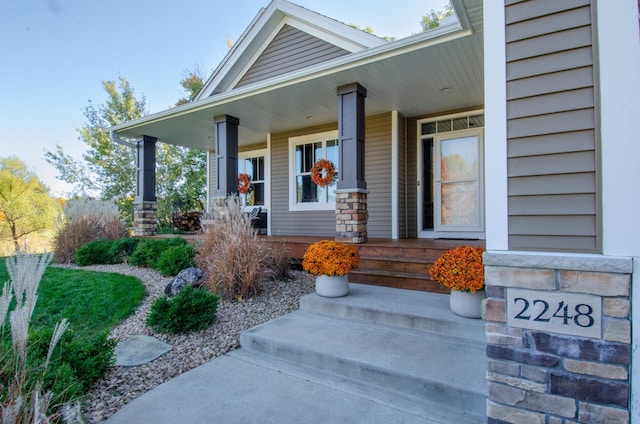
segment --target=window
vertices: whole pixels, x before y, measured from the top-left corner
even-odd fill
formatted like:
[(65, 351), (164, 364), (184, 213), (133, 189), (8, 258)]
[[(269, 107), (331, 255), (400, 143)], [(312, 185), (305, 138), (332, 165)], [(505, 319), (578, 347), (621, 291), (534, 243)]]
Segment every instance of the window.
[(256, 206), (265, 207), (266, 203), (266, 193), (265, 184), (266, 178), (265, 155), (258, 151), (252, 151), (248, 152), (240, 152), (238, 162), (238, 173), (245, 173), (249, 176), (252, 188), (250, 192), (245, 195), (241, 195), (245, 206), (251, 207)]
[(333, 163), (338, 174), (340, 169), (339, 160), (338, 137), (337, 130), (323, 133), (291, 138), (289, 139), (290, 157), (290, 210), (330, 210), (335, 209), (335, 197), (336, 183), (323, 187), (316, 185), (311, 178), (310, 170), (314, 162), (320, 159), (327, 159)]

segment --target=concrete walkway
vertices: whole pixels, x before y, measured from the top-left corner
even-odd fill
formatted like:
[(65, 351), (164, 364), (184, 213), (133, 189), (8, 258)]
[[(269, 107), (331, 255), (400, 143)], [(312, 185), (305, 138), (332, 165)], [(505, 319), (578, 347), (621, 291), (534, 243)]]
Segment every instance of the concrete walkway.
[(349, 296), (336, 299), (321, 298), (313, 294), (302, 298), (300, 310), (243, 332), (240, 341), (242, 347), (166, 382), (131, 402), (109, 419), (107, 423), (279, 423), (421, 423), (460, 424), (485, 423), (486, 385), (484, 359), (484, 322), (457, 317), (449, 312), (447, 295), (351, 284)]

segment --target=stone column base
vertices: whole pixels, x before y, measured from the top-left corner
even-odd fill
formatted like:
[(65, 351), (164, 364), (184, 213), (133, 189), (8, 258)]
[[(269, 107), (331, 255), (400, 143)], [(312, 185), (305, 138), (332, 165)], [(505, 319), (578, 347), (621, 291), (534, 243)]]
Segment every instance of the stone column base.
[(349, 190), (350, 189), (336, 190), (336, 235), (335, 240), (339, 242), (358, 244), (366, 243), (368, 241), (367, 228), (368, 215), (367, 206), (367, 197), (368, 191), (359, 189)]
[(157, 214), (157, 202), (143, 202), (139, 203), (134, 203), (134, 236), (151, 236), (156, 235), (158, 227)]

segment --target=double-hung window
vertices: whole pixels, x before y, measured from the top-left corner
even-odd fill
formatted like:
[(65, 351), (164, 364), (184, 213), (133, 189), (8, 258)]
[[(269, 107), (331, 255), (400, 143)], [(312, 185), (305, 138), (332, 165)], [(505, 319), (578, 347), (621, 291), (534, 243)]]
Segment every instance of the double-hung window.
[(289, 142), (290, 166), (290, 210), (335, 210), (335, 197), (336, 183), (326, 186), (318, 186), (313, 182), (310, 171), (314, 163), (320, 159), (327, 159), (333, 163), (337, 176), (340, 168), (339, 160), (338, 131), (331, 131), (322, 133), (290, 138)]
[(266, 195), (265, 184), (266, 178), (265, 153), (261, 151), (252, 151), (250, 152), (242, 152), (239, 154), (238, 167), (238, 172), (247, 174), (250, 178), (251, 190), (246, 195), (242, 195), (244, 206), (260, 206), (264, 208), (266, 205)]

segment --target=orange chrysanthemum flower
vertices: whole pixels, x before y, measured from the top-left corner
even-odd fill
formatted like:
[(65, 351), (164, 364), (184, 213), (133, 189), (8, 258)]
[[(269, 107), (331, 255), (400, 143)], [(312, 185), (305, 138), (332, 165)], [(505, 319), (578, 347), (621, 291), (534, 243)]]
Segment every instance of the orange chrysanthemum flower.
[(484, 266), (482, 260), (483, 249), (477, 247), (465, 246), (461, 246), (448, 250), (434, 263), (429, 272), (433, 280), (437, 281), (444, 286), (453, 290), (465, 291), (473, 293), (484, 288)]
[(314, 275), (320, 275), (339, 276), (347, 274), (353, 267), (357, 265), (359, 258), (358, 250), (353, 246), (333, 241), (323, 240), (309, 246), (304, 255), (302, 264), (304, 270)]

